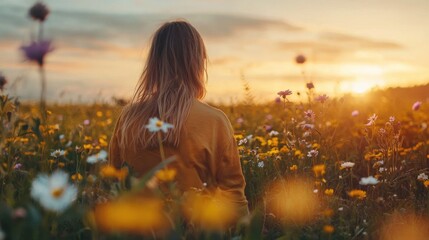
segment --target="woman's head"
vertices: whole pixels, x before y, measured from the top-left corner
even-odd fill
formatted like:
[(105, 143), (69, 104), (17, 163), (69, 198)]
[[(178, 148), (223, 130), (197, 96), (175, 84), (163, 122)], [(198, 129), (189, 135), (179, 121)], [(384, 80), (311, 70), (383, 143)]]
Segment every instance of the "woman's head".
[(204, 43), (200, 35), (190, 23), (180, 20), (165, 23), (154, 34), (148, 54), (145, 66), (136, 89), (131, 105), (123, 112), (123, 133), (127, 131), (131, 131), (135, 132), (134, 126), (140, 126), (140, 132), (132, 135), (137, 135), (137, 139), (133, 137), (126, 139), (127, 134), (123, 134), (123, 138), (124, 144), (134, 144), (139, 142), (146, 146), (152, 146), (156, 145), (156, 139), (147, 132), (145, 128), (141, 128), (142, 121), (146, 122), (151, 117), (158, 117), (164, 121), (172, 123), (176, 127), (170, 132), (166, 134), (166, 142), (177, 146), (179, 142), (179, 137), (184, 121), (188, 114), (193, 100), (203, 98), (205, 94), (205, 84), (204, 80), (206, 75), (207, 56)]

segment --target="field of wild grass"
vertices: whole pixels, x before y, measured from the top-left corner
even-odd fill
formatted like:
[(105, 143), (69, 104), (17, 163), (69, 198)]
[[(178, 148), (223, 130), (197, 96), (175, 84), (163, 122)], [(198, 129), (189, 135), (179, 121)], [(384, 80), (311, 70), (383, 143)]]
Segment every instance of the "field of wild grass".
[(428, 236), (429, 138), (429, 112), (425, 103), (402, 99), (400, 104), (392, 104), (394, 99), (367, 96), (332, 99), (325, 95), (318, 95), (310, 88), (310, 102), (288, 101), (290, 91), (280, 91), (275, 101), (262, 105), (253, 104), (251, 95), (242, 103), (230, 106), (217, 106), (229, 116), (234, 128), (243, 170), (247, 184), (246, 191), (251, 214), (241, 219), (234, 228), (227, 224), (233, 217), (234, 210), (225, 202), (205, 194), (203, 189), (197, 189), (192, 193), (183, 195), (176, 190), (174, 169), (157, 168), (141, 179), (134, 179), (132, 169), (114, 169), (108, 165), (108, 143), (121, 107), (96, 104), (89, 106), (48, 105), (46, 122), (42, 121), (37, 106), (21, 104), (13, 98), (2, 95), (0, 105), (0, 152), (0, 211), (1, 239), (229, 239), (404, 239), (424, 239)]

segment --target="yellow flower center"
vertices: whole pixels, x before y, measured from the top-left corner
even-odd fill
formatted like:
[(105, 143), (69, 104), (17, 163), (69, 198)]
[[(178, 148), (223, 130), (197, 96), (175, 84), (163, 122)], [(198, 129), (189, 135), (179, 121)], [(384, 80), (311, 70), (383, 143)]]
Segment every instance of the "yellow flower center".
[(162, 121), (157, 121), (156, 126), (158, 127), (162, 127), (163, 123)]
[(58, 189), (54, 189), (52, 192), (52, 196), (55, 198), (57, 198), (61, 197), (64, 192), (64, 188), (56, 188)]

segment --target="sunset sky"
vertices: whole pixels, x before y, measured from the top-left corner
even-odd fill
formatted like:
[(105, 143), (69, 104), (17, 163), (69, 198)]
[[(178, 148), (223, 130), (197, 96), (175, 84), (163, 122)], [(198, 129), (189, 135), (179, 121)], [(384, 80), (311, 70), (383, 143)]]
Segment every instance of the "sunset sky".
[[(302, 70), (314, 82), (317, 92), (337, 96), (349, 92), (362, 92), (373, 87), (406, 86), (429, 83), (429, 0), (264, 0), (51, 0), (44, 2), (52, 9), (45, 26), (46, 37), (54, 40), (56, 49), (47, 59), (48, 99), (56, 101), (106, 101), (113, 97), (130, 97), (143, 67), (150, 36), (163, 22), (180, 18), (188, 19), (200, 32), (206, 44), (210, 60), (207, 101), (227, 102), (240, 100), (243, 96), (243, 76), (249, 84), (257, 101), (273, 100), (279, 90), (304, 91), (305, 82), (301, 74)], [(39, 82), (36, 66), (24, 61), (19, 49), (20, 45), (29, 41), (31, 32), (37, 29), (35, 23), (28, 18), (27, 11), (35, 0), (0, 0), (0, 69), (9, 79), (8, 93), (26, 99), (37, 99), (39, 95)], [(294, 59), (297, 54), (304, 54), (309, 60), (303, 67), (295, 64)]]

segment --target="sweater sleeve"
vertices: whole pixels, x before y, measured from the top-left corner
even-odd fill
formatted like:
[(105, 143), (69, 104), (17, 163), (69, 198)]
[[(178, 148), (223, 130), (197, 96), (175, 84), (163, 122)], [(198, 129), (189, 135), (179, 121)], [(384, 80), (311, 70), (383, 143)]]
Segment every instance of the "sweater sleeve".
[(248, 214), (248, 203), (246, 199), (245, 192), (245, 187), (246, 183), (243, 175), (236, 142), (234, 138), (233, 131), (232, 127), (228, 119), (227, 121), (227, 131), (225, 139), (220, 139), (223, 143), (223, 147), (218, 150), (220, 151), (218, 154), (220, 157), (216, 175), (216, 179), (218, 190), (220, 190), (221, 194), (230, 199), (233, 204), (237, 205), (240, 215), (244, 215)]

